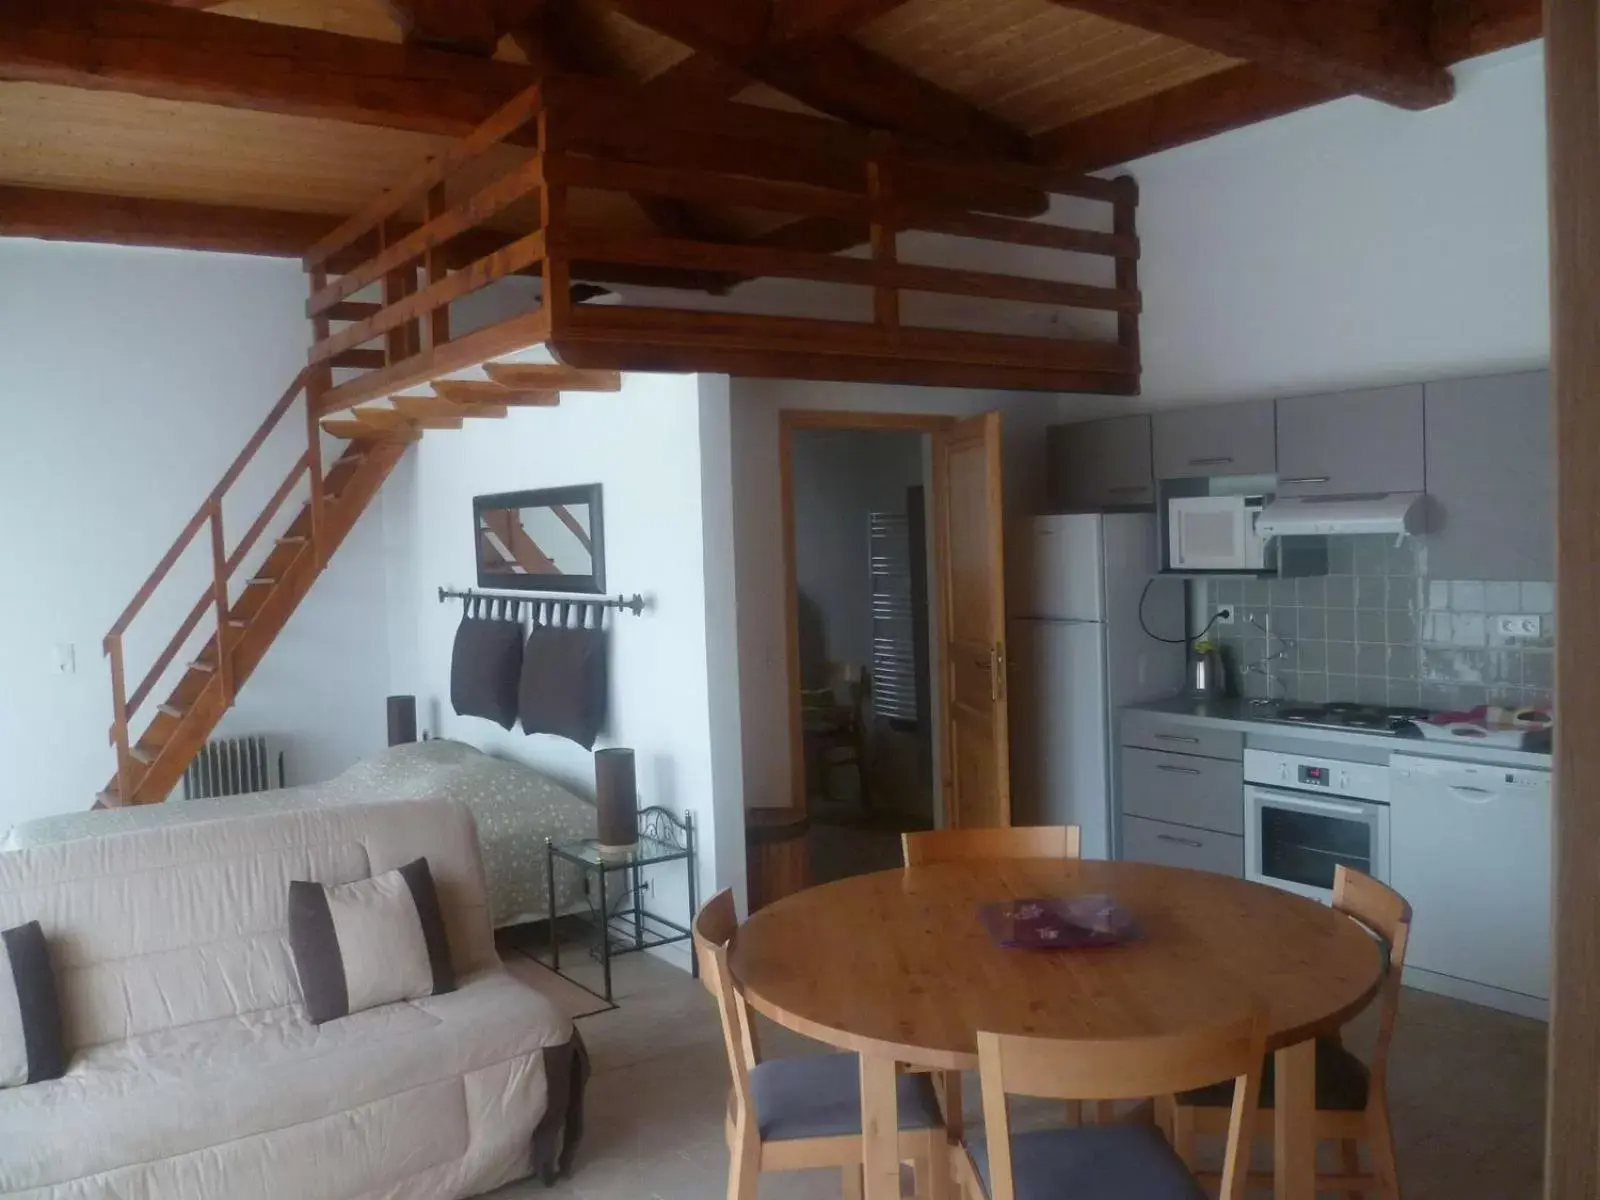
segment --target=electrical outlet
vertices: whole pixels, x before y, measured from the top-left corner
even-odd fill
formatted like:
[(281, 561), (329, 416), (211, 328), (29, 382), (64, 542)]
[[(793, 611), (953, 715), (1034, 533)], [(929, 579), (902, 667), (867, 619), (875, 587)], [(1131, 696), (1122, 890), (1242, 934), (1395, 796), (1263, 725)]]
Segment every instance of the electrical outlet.
[(1226, 625), (1233, 624), (1235, 619), (1234, 610), (1231, 606), (1224, 606), (1216, 610), (1215, 621), (1216, 625)]
[(1537, 615), (1507, 615), (1494, 618), (1494, 629), (1497, 634), (1510, 638), (1539, 638), (1542, 634), (1542, 618)]

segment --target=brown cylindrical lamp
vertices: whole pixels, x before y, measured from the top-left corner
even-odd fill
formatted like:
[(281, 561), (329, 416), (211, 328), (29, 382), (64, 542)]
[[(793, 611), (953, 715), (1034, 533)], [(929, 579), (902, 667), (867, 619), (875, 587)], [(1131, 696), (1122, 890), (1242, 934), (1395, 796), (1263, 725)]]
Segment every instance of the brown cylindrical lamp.
[(387, 697), (388, 744), (390, 747), (417, 742), (417, 724), (416, 699), (414, 695), (397, 695)]
[(602, 854), (625, 855), (636, 847), (638, 840), (638, 813), (634, 750), (625, 748), (607, 748), (594, 754), (597, 810), (597, 841)]

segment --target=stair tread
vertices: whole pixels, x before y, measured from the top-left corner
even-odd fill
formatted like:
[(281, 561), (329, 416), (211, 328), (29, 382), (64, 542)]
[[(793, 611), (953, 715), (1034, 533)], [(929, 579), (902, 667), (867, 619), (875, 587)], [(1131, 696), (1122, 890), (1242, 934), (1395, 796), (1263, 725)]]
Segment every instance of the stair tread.
[(185, 716), (188, 710), (178, 706), (167, 703), (158, 705), (158, 710), (161, 714), (174, 718), (180, 719)]
[(525, 390), (619, 391), (621, 387), (621, 373), (614, 371), (575, 368), (552, 364), (490, 363), (482, 367), (490, 380), (510, 388)]

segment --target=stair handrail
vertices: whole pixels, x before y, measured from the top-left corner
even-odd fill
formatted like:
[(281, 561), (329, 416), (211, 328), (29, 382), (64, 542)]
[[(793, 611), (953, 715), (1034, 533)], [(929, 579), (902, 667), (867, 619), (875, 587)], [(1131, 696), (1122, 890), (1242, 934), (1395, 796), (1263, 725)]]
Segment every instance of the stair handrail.
[[(320, 557), (321, 489), (320, 427), (309, 403), (307, 407), (307, 449), (299, 455), (282, 485), (231, 556), (226, 553), (221, 517), (223, 500), (301, 394), (306, 391), (312, 368), (302, 368), (114, 623), (103, 641), (103, 652), (110, 660), (113, 707), (111, 739), (116, 748), (119, 794), (126, 800), (130, 749), (129, 722), (202, 617), (206, 606), (216, 607), (218, 660), (215, 668), (222, 675), (225, 692), (229, 687), (226, 647), (228, 580), (288, 495), (302, 471), (311, 471), (312, 550)], [(131, 624), (205, 526), (212, 528), (213, 581), (139, 685), (128, 693), (122, 640)]]

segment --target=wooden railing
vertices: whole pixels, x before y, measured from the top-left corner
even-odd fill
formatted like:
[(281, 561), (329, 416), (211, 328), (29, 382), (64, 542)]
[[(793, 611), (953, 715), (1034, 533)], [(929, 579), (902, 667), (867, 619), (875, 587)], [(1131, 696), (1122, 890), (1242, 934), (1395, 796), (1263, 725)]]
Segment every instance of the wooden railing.
[[(542, 341), (573, 366), (728, 371), (732, 373), (1126, 392), (1138, 389), (1137, 190), (1131, 179), (1107, 180), (1022, 164), (967, 159), (816, 117), (733, 103), (654, 100), (647, 91), (576, 79), (548, 78), (504, 107), (478, 130), (332, 232), (306, 255), (314, 335), (309, 386), (317, 410), (330, 413)], [(592, 306), (573, 302), (573, 281), (719, 287), (766, 279), (844, 286), (871, 297), (860, 320), (767, 316), (660, 300)], [(743, 232), (718, 240), (668, 223), (660, 233), (597, 227), (571, 211), (572, 192), (625, 194), (647, 209), (690, 203), (745, 214)], [(941, 241), (1064, 252), (1101, 264), (1086, 277), (1056, 278), (988, 269), (983, 256), (945, 265), (908, 260), (906, 234), (937, 234)], [(537, 273), (543, 282), (538, 306), (465, 337), (451, 338), (450, 305), (514, 273)], [(1104, 315), (1112, 332), (1097, 336), (1078, 318), (1057, 332), (1035, 320), (1032, 333), (996, 332), (1002, 303)], [(974, 301), (989, 332), (918, 321), (915, 296)], [(1055, 196), (1109, 206), (1110, 217), (1089, 228), (1041, 221)], [(334, 383), (338, 366), (369, 372)]]
[[(323, 414), (488, 359), (498, 345), (514, 349), (544, 339), (537, 310), (455, 341), (451, 336), (449, 305), (509, 275), (536, 269), (546, 258), (544, 232), (500, 232), (489, 223), (541, 190), (542, 158), (537, 152), (543, 126), (533, 133), (534, 150), (506, 170), (496, 170), (510, 157), (504, 144), (515, 137), (526, 143), (525, 127), (538, 120), (542, 108), (537, 86), (516, 97), (470, 135), (427, 164), (417, 176), (383, 194), (312, 247), (303, 258), (312, 291), (305, 310), (313, 323), (309, 382), (313, 405)], [(374, 367), (369, 373), (335, 388), (331, 371), (338, 366)], [(358, 348), (380, 337), (385, 345), (375, 356)], [(381, 300), (358, 301), (357, 294), (380, 289)], [(422, 224), (406, 221), (410, 212), (422, 213)], [(453, 189), (471, 193), (452, 202)]]
[[(129, 734), (132, 721), (210, 609), (217, 625), (210, 640), (225, 705), (232, 702), (234, 683), (231, 674), (229, 619), (231, 581), (304, 474), (310, 477), (311, 550), (318, 562), (322, 561), (321, 518), (324, 502), (321, 467), (320, 428), (308, 403), (305, 447), (269, 502), (231, 553), (226, 550), (222, 503), (304, 391), (309, 371), (302, 370), (186, 525), (106, 635), (103, 646), (110, 663), (113, 697), (113, 717), (110, 734), (116, 753), (118, 790), (124, 800), (130, 795), (131, 755), (135, 739)], [(136, 618), (188, 549), (206, 527), (210, 533), (211, 583), (180, 625), (179, 630), (130, 692), (127, 685), (124, 639)]]

